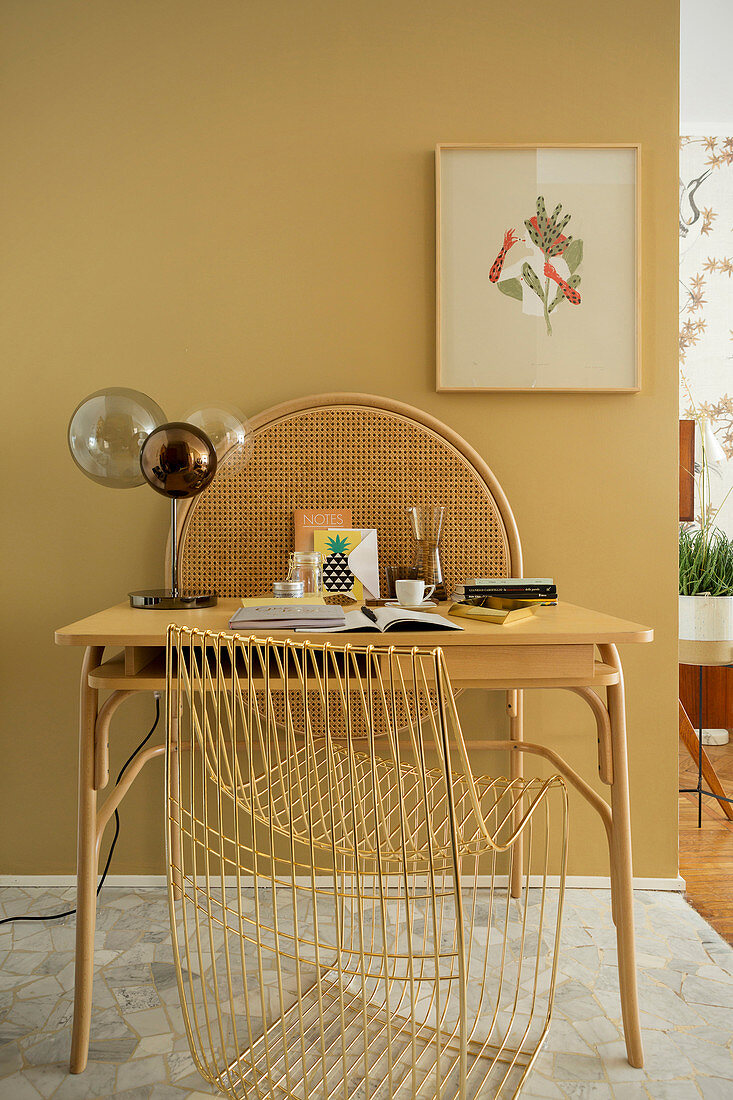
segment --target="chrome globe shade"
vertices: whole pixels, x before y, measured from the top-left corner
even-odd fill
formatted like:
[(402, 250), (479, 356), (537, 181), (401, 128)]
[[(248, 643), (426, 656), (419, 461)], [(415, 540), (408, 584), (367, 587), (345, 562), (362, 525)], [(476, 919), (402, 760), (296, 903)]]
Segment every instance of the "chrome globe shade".
[(162, 425), (154, 430), (145, 441), (139, 459), (142, 476), (153, 489), (170, 499), (183, 499), (197, 495), (209, 485), (217, 468), (217, 454), (213, 443), (202, 430), (189, 423), (181, 422), (171, 422)]

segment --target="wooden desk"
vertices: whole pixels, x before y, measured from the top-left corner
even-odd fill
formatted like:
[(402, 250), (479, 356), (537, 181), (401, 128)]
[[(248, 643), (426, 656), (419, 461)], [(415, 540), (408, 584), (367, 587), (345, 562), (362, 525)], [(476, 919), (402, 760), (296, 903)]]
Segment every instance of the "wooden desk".
[[(562, 602), (556, 607), (541, 607), (534, 617), (509, 627), (463, 620), (464, 631), (386, 634), (310, 635), (314, 641), (331, 641), (335, 644), (441, 646), (454, 687), (506, 691), (510, 728), (509, 741), (470, 741), (469, 745), (509, 750), (512, 776), (522, 775), (522, 752), (544, 756), (601, 816), (609, 844), (612, 910), (617, 932), (620, 992), (628, 1058), (633, 1067), (643, 1065), (635, 969), (630, 818), (623, 676), (617, 644), (651, 642), (654, 633), (649, 628)], [(108, 738), (111, 719), (120, 704), (134, 692), (164, 690), (165, 633), (169, 623), (215, 631), (225, 630), (239, 599), (222, 599), (216, 607), (189, 612), (134, 610), (125, 602), (56, 631), (57, 644), (86, 646), (80, 685), (76, 959), (71, 1071), (78, 1074), (86, 1067), (91, 1015), (98, 854), (104, 828), (145, 762), (164, 752), (162, 744), (144, 751), (99, 810), (96, 793), (108, 784)], [(523, 740), (522, 691), (540, 688), (567, 689), (579, 695), (590, 706), (596, 721), (599, 777), (610, 789), (610, 805), (552, 749)], [(521, 890), (522, 865), (517, 865), (510, 888), (514, 897)], [(112, 692), (100, 708), (99, 690)], [(267, 631), (272, 637), (286, 637), (288, 632)], [(597, 690), (605, 688), (605, 701)]]

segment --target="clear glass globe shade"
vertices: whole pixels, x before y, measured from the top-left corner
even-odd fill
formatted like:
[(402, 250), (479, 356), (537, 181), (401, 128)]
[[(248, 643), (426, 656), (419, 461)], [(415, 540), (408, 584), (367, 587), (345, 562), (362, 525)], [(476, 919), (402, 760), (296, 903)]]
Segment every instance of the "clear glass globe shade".
[(241, 448), (243, 458), (248, 461), (252, 447), (252, 430), (249, 422), (243, 412), (235, 406), (227, 404), (223, 405), (205, 405), (189, 411), (184, 417), (185, 421), (194, 425), (204, 432), (214, 445), (218, 461), (221, 462), (225, 455), (235, 447)]
[(68, 426), (68, 444), (73, 459), (81, 471), (94, 482), (113, 488), (132, 488), (143, 484), (145, 480), (140, 465), (140, 454), (147, 436), (166, 420), (164, 412), (156, 402), (142, 392), (120, 387), (114, 387), (97, 391), (86, 397), (75, 409)]

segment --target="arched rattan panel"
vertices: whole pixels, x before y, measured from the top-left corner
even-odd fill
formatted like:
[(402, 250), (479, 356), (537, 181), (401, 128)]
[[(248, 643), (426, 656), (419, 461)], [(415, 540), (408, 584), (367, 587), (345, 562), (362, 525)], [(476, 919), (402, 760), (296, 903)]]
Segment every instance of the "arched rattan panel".
[(267, 592), (273, 580), (285, 576), (293, 535), (293, 511), (300, 507), (351, 507), (354, 526), (377, 528), (382, 584), (386, 565), (411, 561), (412, 543), (406, 508), (411, 504), (433, 503), (447, 506), (441, 555), (447, 588), (468, 575), (521, 575), (521, 552), (515, 522), (503, 492), (488, 467), (464, 440), (438, 421), (416, 409), (388, 399), (358, 394), (335, 394), (304, 398), (266, 411), (254, 419), (254, 447), (248, 463), (237, 448), (222, 463), (210, 487), (190, 504), (179, 535), (180, 582), (183, 588), (209, 589), (226, 598)]

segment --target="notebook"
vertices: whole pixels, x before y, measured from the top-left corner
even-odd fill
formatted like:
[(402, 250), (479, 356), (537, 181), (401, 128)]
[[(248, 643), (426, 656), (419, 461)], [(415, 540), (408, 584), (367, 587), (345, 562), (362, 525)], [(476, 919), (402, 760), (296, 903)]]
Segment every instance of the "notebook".
[(319, 632), (324, 629), (328, 630), (342, 628), (345, 620), (344, 610), (340, 605), (284, 603), (271, 602), (252, 606), (244, 606), (236, 610), (229, 622), (230, 628), (240, 630), (255, 630), (264, 629), (277, 630), (306, 629)]
[(323, 508), (319, 509), (298, 509), (294, 511), (293, 519), (294, 535), (294, 550), (314, 550), (314, 531), (319, 528), (350, 528), (352, 524), (352, 510), (343, 508)]

